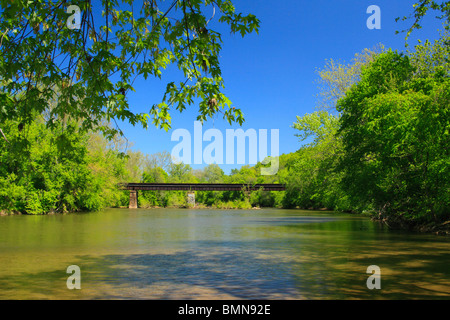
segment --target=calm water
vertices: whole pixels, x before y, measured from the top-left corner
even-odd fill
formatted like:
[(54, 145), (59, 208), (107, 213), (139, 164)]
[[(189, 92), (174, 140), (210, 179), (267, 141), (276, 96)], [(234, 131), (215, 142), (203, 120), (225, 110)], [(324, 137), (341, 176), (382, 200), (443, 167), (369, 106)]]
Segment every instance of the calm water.
[[(41, 216), (0, 216), (0, 299), (419, 299), (450, 299), (450, 237), (388, 231), (364, 217), (309, 211), (266, 209), (259, 210), (112, 209), (97, 213)], [(78, 265), (81, 271), (81, 290), (69, 290), (65, 284), (69, 275), (65, 272), (69, 265)], [(381, 270), (381, 290), (369, 290), (365, 284), (369, 276), (366, 272), (369, 265), (378, 265)]]

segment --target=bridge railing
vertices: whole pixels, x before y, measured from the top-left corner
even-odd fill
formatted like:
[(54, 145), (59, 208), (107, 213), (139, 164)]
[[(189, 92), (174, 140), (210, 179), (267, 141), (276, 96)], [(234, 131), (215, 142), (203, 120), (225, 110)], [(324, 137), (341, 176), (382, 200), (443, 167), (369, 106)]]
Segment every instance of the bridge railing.
[(282, 184), (236, 184), (214, 183), (123, 183), (118, 185), (125, 190), (173, 190), (196, 191), (238, 191), (242, 190), (251, 191), (262, 189), (266, 191), (281, 191), (285, 190), (285, 186)]

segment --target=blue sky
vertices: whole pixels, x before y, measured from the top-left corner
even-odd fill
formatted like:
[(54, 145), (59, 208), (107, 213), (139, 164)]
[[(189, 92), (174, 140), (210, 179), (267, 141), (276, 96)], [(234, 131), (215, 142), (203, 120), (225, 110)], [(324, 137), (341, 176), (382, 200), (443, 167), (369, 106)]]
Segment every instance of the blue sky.
[[(381, 43), (390, 48), (405, 52), (405, 33), (396, 35), (394, 31), (405, 29), (411, 22), (395, 22), (396, 17), (411, 14), (413, 1), (402, 0), (388, 1), (375, 0), (371, 1), (353, 0), (284, 0), (280, 1), (266, 0), (234, 0), (236, 11), (255, 14), (261, 21), (259, 34), (254, 33), (243, 38), (239, 35), (230, 35), (225, 26), (219, 26), (219, 33), (222, 29), (223, 49), (221, 55), (221, 67), (226, 87), (224, 92), (236, 106), (243, 111), (246, 120), (241, 129), (279, 129), (280, 141), (280, 154), (297, 151), (301, 145), (291, 127), (297, 116), (315, 112), (317, 88), (316, 82), (317, 78), (316, 70), (324, 67), (327, 59), (349, 61), (356, 53)], [(171, 141), (171, 133), (179, 127), (193, 132), (194, 122), (197, 115), (198, 107), (194, 106), (180, 114), (177, 110), (172, 112), (172, 129), (167, 132), (151, 126), (146, 130), (123, 123), (119, 124), (126, 137), (132, 144), (131, 149), (149, 154), (164, 151), (170, 152), (178, 142)], [(156, 79), (138, 80), (135, 84), (136, 91), (128, 97), (133, 112), (147, 112), (153, 103), (159, 103), (163, 95), (166, 83), (172, 80), (170, 70), (162, 80)], [(415, 31), (408, 42), (411, 46), (417, 43), (417, 39), (434, 39), (438, 37), (437, 29), (441, 27), (440, 21), (434, 18), (435, 14), (431, 11), (425, 19), (423, 29)], [(366, 27), (366, 22), (370, 15), (365, 12), (370, 5), (378, 5), (381, 10), (381, 30), (371, 30)], [(213, 127), (223, 131), (224, 138), (226, 129), (238, 129), (239, 125), (230, 125), (219, 115), (204, 124), (203, 131)], [(222, 165), (225, 172), (240, 165)], [(219, 15), (216, 15), (212, 23), (216, 23)]]

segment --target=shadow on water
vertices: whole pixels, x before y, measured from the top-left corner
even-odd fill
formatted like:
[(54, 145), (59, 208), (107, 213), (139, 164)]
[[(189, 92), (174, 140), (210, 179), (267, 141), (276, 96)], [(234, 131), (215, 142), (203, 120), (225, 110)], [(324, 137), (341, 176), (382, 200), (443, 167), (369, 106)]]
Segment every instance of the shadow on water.
[[(292, 257), (293, 252), (289, 249), (289, 256), (268, 251), (261, 254), (260, 244), (256, 241), (251, 245), (257, 249), (254, 253), (248, 248), (236, 248), (236, 242), (231, 246), (218, 246), (217, 242), (199, 242), (194, 249), (166, 254), (134, 254), (82, 255), (76, 257), (82, 273), (82, 290), (67, 290), (66, 285), (67, 275), (64, 269), (37, 273), (23, 273), (7, 278), (0, 278), (1, 298), (8, 298), (8, 293), (14, 292), (13, 299), (172, 299), (389, 299), (450, 299), (450, 285), (447, 262), (450, 258), (450, 253), (430, 249), (427, 254), (418, 253), (413, 247), (400, 253), (383, 254), (386, 250), (381, 246), (378, 251), (368, 244), (366, 248), (367, 255), (354, 255), (351, 249), (344, 254), (342, 250), (335, 247), (324, 245), (322, 249), (311, 253), (307, 247), (297, 250), (298, 256)], [(382, 272), (381, 290), (369, 290), (366, 286), (366, 281), (369, 276), (366, 272), (366, 267), (373, 264), (379, 265)], [(20, 296), (21, 287), (27, 288), (23, 296)], [(433, 259), (440, 254), (440, 262)]]
[[(187, 299), (205, 298), (203, 294), (209, 292), (228, 298), (248, 299), (282, 297), (287, 297), (297, 292), (286, 264), (274, 264), (266, 259), (260, 259), (233, 251), (212, 253), (209, 245), (207, 253), (193, 250), (167, 254), (117, 254), (97, 256), (86, 255), (77, 257), (77, 265), (81, 267), (82, 279), (82, 291), (86, 290), (88, 294), (87, 298), (112, 299), (116, 298), (125, 299), (147, 298), (168, 299), (176, 298)], [(69, 292), (65, 285), (68, 276), (63, 269), (58, 271), (35, 273), (22, 273), (16, 276), (0, 279), (1, 296), (11, 292), (20, 291), (20, 287), (26, 287), (28, 292), (32, 292), (31, 296), (38, 297), (43, 296), (64, 298)], [(133, 289), (120, 290), (124, 287)], [(214, 299), (213, 295), (208, 299)]]

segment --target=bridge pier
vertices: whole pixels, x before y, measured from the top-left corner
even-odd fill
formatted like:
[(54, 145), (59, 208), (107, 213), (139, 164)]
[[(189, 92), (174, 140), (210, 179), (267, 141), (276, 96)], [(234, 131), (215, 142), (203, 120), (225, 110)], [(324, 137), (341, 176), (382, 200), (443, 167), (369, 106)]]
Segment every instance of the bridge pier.
[(129, 207), (129, 208), (134, 209), (138, 208), (138, 191), (136, 190), (130, 190)]
[(190, 205), (195, 206), (195, 193), (194, 191), (190, 191), (188, 192), (187, 193), (187, 204)]

